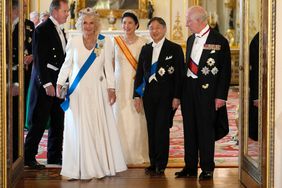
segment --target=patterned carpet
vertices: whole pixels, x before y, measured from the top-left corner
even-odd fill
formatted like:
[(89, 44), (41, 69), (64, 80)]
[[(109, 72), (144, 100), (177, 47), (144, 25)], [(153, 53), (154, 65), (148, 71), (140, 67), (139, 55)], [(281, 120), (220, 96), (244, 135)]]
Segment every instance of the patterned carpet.
[[(238, 130), (236, 120), (238, 116), (238, 112), (239, 98), (238, 100), (239, 92), (237, 87), (232, 87), (229, 92), (227, 104), (229, 124), (230, 131), (228, 135), (222, 139), (216, 142), (215, 149), (215, 163), (217, 167), (238, 167), (238, 159), (239, 147), (237, 139)], [(183, 123), (180, 109), (178, 109), (174, 118), (174, 124), (171, 129), (170, 138), (171, 138), (170, 143), (170, 150), (169, 165), (167, 166), (174, 167), (179, 167), (184, 165), (183, 160), (184, 153), (183, 128)], [(47, 141), (47, 131), (45, 131), (44, 135), (40, 143), (39, 150), (37, 157), (38, 161), (45, 163), (46, 159)], [(250, 153), (256, 155), (257, 151), (252, 148), (256, 148), (255, 146), (251, 147)], [(251, 144), (255, 145), (255, 143)]]
[[(237, 137), (238, 132), (236, 120), (238, 118), (239, 96), (239, 91), (237, 87), (232, 87), (229, 91), (227, 104), (229, 124), (229, 128), (230, 130), (228, 135), (222, 139), (216, 142), (215, 147), (215, 163), (217, 167), (237, 167), (238, 163), (239, 147)], [(174, 118), (174, 124), (171, 130), (170, 137), (170, 156), (169, 165), (174, 166), (183, 166), (184, 162), (183, 160), (184, 152), (183, 128), (183, 123), (180, 109), (178, 109)]]

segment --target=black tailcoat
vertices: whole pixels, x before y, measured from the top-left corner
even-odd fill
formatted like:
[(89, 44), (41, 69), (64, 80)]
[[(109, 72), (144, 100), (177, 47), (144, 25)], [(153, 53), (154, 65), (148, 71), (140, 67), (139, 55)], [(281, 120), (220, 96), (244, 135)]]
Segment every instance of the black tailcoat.
[(195, 35), (190, 36), (187, 41), (186, 58), (186, 65), (183, 74), (183, 91), (181, 99), (181, 108), (183, 117), (184, 125), (185, 151), (185, 159), (186, 167), (193, 173), (197, 170), (198, 158), (198, 151), (200, 155), (200, 165), (202, 170), (213, 171), (214, 167), (214, 156), (215, 128), (218, 122), (222, 125), (228, 127), (228, 123), (226, 105), (217, 111), (215, 109), (215, 98), (226, 100), (228, 93), (231, 76), (231, 63), (230, 50), (228, 42), (222, 35), (211, 29), (205, 43), (198, 67), (197, 80), (187, 76), (188, 65), (193, 45), (195, 39)]
[[(146, 85), (143, 98), (144, 107), (148, 130), (149, 148), (149, 154), (151, 166), (153, 166), (159, 169), (165, 169), (168, 161), (169, 141), (169, 129), (171, 125), (172, 102), (174, 98), (180, 99), (181, 91), (181, 70), (180, 66), (183, 65), (184, 59), (182, 48), (177, 44), (165, 39), (159, 55), (156, 76), (157, 81), (153, 80), (150, 84), (148, 81), (150, 74), (153, 50), (152, 43), (144, 45), (141, 51), (139, 58), (135, 82), (134, 83), (134, 89), (136, 89), (142, 82), (144, 76), (146, 81)], [(134, 97), (140, 97), (138, 93), (134, 91)]]
[(51, 120), (48, 135), (48, 153), (47, 155), (48, 163), (56, 163), (61, 160), (64, 114), (60, 106), (63, 101), (55, 97), (47, 96), (44, 88), (42, 87), (47, 83), (51, 83), (55, 88), (58, 75), (61, 67), (64, 61), (65, 55), (59, 35), (53, 22), (49, 19), (39, 25), (35, 30), (33, 38), (33, 55), (34, 61), (30, 85), (31, 92), (30, 101), (29, 122), (31, 126), (25, 142), (25, 160), (34, 160), (34, 156), (37, 154), (38, 145), (43, 134), (49, 117)]

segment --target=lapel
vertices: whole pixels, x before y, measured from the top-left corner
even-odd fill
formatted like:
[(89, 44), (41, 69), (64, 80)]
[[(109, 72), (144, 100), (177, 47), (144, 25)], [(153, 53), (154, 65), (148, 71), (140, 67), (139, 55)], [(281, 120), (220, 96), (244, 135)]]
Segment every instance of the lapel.
[(195, 39), (195, 35), (194, 33), (191, 37), (191, 39), (187, 41), (187, 45), (186, 56), (186, 60), (187, 66), (190, 59), (190, 57), (192, 50), (193, 44)]
[(55, 36), (56, 40), (57, 40), (58, 44), (57, 48), (60, 48), (63, 54), (64, 54), (61, 40), (58, 33), (55, 25), (52, 21), (52, 20), (48, 18), (47, 22), (48, 20), (50, 27), (50, 32), (52, 32), (52, 34), (50, 35)]
[[(203, 49), (203, 52), (202, 52), (199, 64), (199, 71), (201, 66), (202, 68), (205, 64), (208, 57), (209, 57), (210, 51), (208, 50)], [(213, 35), (213, 33), (212, 29), (211, 29), (205, 44), (213, 44), (215, 43)]]
[(153, 49), (152, 44), (151, 42), (148, 46), (147, 44), (147, 51), (146, 49), (147, 53), (145, 54), (143, 54), (147, 56), (144, 67), (145, 71), (145, 72), (149, 72), (150, 73), (152, 59)]
[(67, 44), (67, 40), (65, 30), (63, 28), (62, 30), (66, 44)]
[(159, 64), (158, 65), (158, 70), (160, 66), (160, 65), (164, 63), (165, 61), (165, 60), (167, 53), (167, 49), (169, 49), (169, 47), (167, 39), (165, 39), (159, 55), (158, 60)]

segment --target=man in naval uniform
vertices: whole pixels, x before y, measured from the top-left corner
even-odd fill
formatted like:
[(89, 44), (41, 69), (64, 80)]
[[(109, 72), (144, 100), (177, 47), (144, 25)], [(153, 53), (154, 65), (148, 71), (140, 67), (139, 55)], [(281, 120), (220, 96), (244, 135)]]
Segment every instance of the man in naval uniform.
[(29, 118), (31, 126), (25, 141), (25, 165), (37, 169), (43, 169), (45, 166), (38, 163), (35, 158), (38, 150), (38, 145), (43, 135), (48, 118), (51, 117), (50, 127), (48, 133), (48, 143), (47, 164), (62, 164), (62, 145), (63, 137), (64, 115), (60, 105), (63, 101), (55, 96), (55, 86), (60, 69), (64, 61), (65, 55), (66, 40), (64, 32), (61, 30), (60, 25), (65, 23), (69, 14), (68, 0), (53, 0), (50, 5), (50, 11), (51, 17), (36, 28), (33, 37), (33, 53), (34, 61), (30, 86), (31, 86), (31, 96)]
[(199, 6), (193, 6), (187, 10), (186, 25), (193, 34), (187, 39), (186, 64), (183, 74), (183, 91), (181, 99), (181, 108), (183, 117), (184, 129), (185, 161), (185, 166), (182, 171), (174, 173), (177, 178), (189, 177), (196, 178), (197, 174), (198, 161), (200, 160), (200, 167), (202, 171), (199, 177), (200, 180), (213, 179), (214, 163), (214, 149), (216, 137), (216, 127), (218, 121), (224, 124), (228, 129), (228, 121), (227, 116), (226, 103), (231, 76), (231, 63), (230, 50), (228, 42), (223, 36), (208, 26), (207, 21), (208, 16), (206, 10)]
[(172, 111), (178, 108), (180, 103), (181, 87), (181, 70), (180, 66), (184, 64), (184, 55), (181, 46), (168, 40), (165, 38), (166, 30), (166, 23), (161, 17), (154, 17), (149, 21), (148, 26), (150, 35), (153, 40), (154, 41), (143, 46), (139, 57), (136, 78), (134, 84), (134, 93), (135, 107), (138, 112), (141, 110), (141, 105), (143, 100), (144, 111), (147, 123), (149, 150), (150, 166), (145, 169), (145, 173), (158, 176), (163, 175), (168, 162), (169, 146), (169, 129), (171, 126)]

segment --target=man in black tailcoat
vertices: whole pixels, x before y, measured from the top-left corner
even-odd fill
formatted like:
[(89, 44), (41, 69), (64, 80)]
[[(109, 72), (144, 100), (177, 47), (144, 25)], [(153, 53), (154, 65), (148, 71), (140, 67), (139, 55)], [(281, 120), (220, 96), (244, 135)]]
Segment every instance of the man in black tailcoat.
[(50, 11), (51, 17), (36, 28), (33, 37), (33, 55), (34, 61), (30, 85), (31, 89), (29, 119), (31, 127), (26, 137), (25, 144), (25, 165), (37, 169), (43, 169), (45, 166), (38, 163), (35, 158), (38, 149), (38, 145), (43, 135), (48, 118), (51, 117), (50, 127), (48, 133), (47, 164), (62, 164), (62, 154), (63, 129), (64, 123), (64, 113), (60, 107), (60, 105), (63, 101), (55, 96), (55, 86), (59, 71), (64, 61), (65, 55), (66, 40), (64, 32), (60, 27), (60, 25), (65, 23), (69, 14), (68, 0), (53, 0), (50, 5)]
[(200, 180), (213, 179), (214, 163), (214, 149), (216, 137), (216, 131), (217, 122), (221, 122), (224, 126), (228, 128), (228, 124), (226, 103), (231, 76), (231, 63), (230, 50), (228, 42), (223, 36), (208, 26), (207, 21), (208, 16), (206, 10), (199, 6), (193, 6), (187, 10), (186, 25), (193, 34), (187, 39), (186, 64), (183, 74), (183, 91), (181, 99), (181, 108), (183, 117), (184, 129), (185, 161), (185, 166), (182, 171), (174, 173), (177, 178), (188, 177), (197, 177), (197, 172), (198, 162), (200, 159), (200, 167), (202, 171), (199, 177)]
[(171, 115), (173, 110), (177, 109), (180, 103), (181, 85), (181, 81), (180, 66), (184, 64), (184, 57), (182, 49), (179, 45), (170, 41), (165, 38), (166, 30), (166, 23), (161, 17), (154, 17), (149, 21), (148, 26), (150, 34), (153, 40), (154, 41), (143, 46), (139, 58), (135, 82), (134, 83), (134, 93), (135, 107), (138, 112), (141, 110), (142, 99), (146, 118), (149, 142), (149, 150), (150, 166), (145, 169), (145, 174), (155, 175), (159, 176), (164, 174), (164, 171), (167, 165), (169, 150), (169, 128), (171, 127), (172, 117)]

